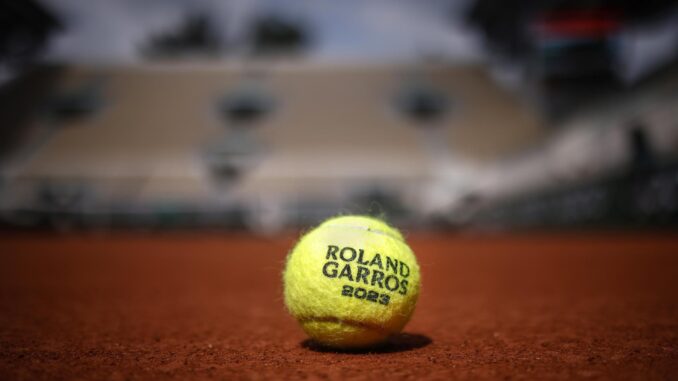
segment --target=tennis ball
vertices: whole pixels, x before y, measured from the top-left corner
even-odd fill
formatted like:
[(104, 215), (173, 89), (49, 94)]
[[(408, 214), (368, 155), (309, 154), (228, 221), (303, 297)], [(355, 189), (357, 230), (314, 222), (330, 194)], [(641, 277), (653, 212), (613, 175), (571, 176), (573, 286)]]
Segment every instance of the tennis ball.
[(331, 347), (348, 349), (366, 347), (382, 342), (392, 334), (400, 332), (412, 315), (419, 294), (420, 284), (419, 267), (414, 254), (398, 230), (377, 219), (364, 216), (341, 216), (329, 219), (302, 237), (288, 256), (283, 276), (285, 303), (289, 311), (298, 321), (305, 332), (318, 343)]

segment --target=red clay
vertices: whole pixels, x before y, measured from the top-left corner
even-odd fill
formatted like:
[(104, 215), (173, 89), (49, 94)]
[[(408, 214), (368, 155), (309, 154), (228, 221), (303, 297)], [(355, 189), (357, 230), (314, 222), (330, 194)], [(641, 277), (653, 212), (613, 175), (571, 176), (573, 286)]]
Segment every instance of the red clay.
[(322, 379), (584, 379), (673, 379), (678, 375), (678, 237), (666, 235), (611, 234), (472, 237), (420, 233), (409, 238), (422, 266), (423, 287), (419, 305), (404, 335), (394, 337), (388, 345), (370, 353), (333, 353), (308, 342), (294, 320), (284, 310), (280, 277), (285, 255), (295, 239), (291, 236), (267, 239), (246, 235), (180, 235), (29, 236), (0, 238), (0, 380), (261, 379), (295, 378)]

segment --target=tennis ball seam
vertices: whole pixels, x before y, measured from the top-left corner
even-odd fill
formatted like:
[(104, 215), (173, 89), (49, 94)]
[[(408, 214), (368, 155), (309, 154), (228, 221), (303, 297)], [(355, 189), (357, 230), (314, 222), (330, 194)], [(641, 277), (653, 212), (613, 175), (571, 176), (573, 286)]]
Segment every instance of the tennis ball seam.
[(324, 316), (320, 317), (306, 317), (296, 318), (301, 324), (317, 322), (322, 323), (336, 323), (349, 326), (371, 330), (381, 333), (385, 335), (390, 335), (395, 332), (390, 331), (375, 323), (371, 323), (365, 322), (349, 319), (342, 319), (330, 316)]
[(402, 243), (406, 242), (402, 239), (385, 231), (362, 226), (352, 225), (328, 225), (325, 227), (336, 228), (346, 228), (351, 229), (362, 230), (371, 233), (375, 233), (386, 237), (391, 238)]

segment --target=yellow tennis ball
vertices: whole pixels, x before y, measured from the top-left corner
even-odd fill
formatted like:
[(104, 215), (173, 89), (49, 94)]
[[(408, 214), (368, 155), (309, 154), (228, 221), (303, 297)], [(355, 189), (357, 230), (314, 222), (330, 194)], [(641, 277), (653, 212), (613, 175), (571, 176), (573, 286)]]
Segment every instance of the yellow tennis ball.
[(398, 230), (377, 219), (364, 216), (341, 216), (326, 221), (302, 237), (288, 256), (283, 276), (285, 302), (289, 311), (298, 321), (306, 333), (317, 342), (334, 348), (356, 348), (374, 345), (401, 331), (413, 313), (420, 289), (420, 272), (416, 257)]

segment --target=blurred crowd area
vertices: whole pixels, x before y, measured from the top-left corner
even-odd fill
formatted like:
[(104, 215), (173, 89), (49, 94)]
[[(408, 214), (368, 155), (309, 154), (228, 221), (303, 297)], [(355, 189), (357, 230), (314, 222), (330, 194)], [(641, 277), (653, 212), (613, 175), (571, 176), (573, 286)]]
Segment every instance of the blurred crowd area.
[(351, 213), (377, 215), (409, 229), (672, 228), (678, 224), (678, 5), (672, 1), (490, 1), (486, 0), (364, 1), (242, 1), (150, 1), (0, 0), (0, 225), (9, 229), (251, 229), (262, 233), (306, 226), (333, 215)]

